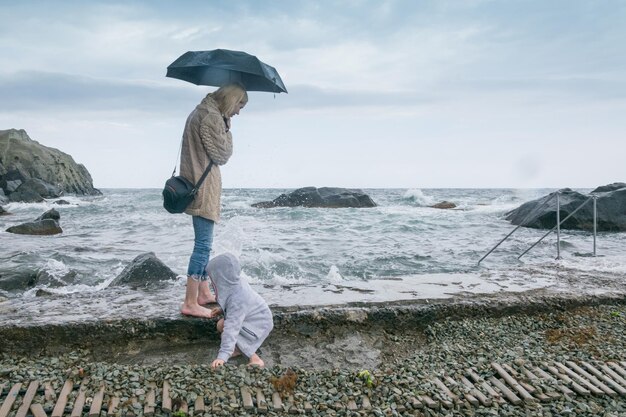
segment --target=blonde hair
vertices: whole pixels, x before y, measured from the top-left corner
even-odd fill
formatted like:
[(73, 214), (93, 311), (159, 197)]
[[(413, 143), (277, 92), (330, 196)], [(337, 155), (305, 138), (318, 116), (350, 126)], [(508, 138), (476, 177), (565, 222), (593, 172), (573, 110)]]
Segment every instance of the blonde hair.
[(248, 96), (244, 87), (240, 84), (229, 84), (219, 88), (211, 94), (217, 103), (222, 114), (228, 114), (232, 113), (236, 106), (241, 102), (245, 105), (248, 101)]

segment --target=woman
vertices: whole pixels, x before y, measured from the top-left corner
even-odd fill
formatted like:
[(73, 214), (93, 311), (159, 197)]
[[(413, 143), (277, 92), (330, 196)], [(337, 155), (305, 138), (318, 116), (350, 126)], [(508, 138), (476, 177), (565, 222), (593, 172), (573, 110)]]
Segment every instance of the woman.
[(220, 165), (224, 165), (232, 154), (231, 118), (239, 113), (248, 101), (247, 92), (240, 84), (231, 84), (222, 87), (206, 96), (202, 101), (191, 113), (187, 119), (184, 131), (181, 153), (180, 174), (192, 182), (197, 183), (211, 160), (214, 165), (202, 184), (194, 200), (184, 212), (192, 216), (195, 239), (193, 251), (188, 265), (185, 300), (181, 308), (181, 314), (199, 317), (212, 318), (212, 311), (202, 306), (215, 301), (215, 297), (210, 293), (206, 271), (212, 244), (214, 224), (219, 220), (220, 213), (221, 183)]

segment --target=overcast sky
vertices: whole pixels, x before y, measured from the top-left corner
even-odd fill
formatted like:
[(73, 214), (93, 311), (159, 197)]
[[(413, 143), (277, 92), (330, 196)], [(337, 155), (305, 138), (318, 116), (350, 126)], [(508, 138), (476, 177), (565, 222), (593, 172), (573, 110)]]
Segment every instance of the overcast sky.
[(250, 52), (278, 70), (290, 94), (251, 92), (248, 106), (233, 120), (234, 154), (222, 171), (224, 187), (288, 187), (317, 186), (426, 188), (439, 187), (592, 187), (626, 179), (626, 2), (570, 0), (504, 1), (475, 0), (395, 1), (147, 1), (34, 1), (0, 2), (2, 21), (0, 28), (0, 129), (24, 129), (34, 140), (67, 153), (90, 170), (96, 187), (161, 187), (174, 165), (186, 116), (212, 88), (165, 77), (166, 67), (185, 51), (223, 48)]

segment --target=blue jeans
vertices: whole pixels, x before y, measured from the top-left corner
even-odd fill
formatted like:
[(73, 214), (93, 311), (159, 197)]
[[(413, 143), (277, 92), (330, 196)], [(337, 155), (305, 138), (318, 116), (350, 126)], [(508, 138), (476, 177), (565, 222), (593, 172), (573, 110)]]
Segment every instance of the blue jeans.
[(190, 258), (187, 273), (188, 276), (197, 281), (205, 281), (209, 278), (206, 274), (206, 268), (208, 264), (213, 238), (214, 221), (198, 216), (192, 216), (192, 220), (194, 229), (194, 248)]

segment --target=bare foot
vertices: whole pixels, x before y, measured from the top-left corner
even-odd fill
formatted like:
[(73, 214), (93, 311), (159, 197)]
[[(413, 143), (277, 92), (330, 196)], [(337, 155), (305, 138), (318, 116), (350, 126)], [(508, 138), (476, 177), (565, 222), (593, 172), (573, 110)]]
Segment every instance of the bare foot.
[(235, 349), (233, 353), (230, 357), (230, 358), (234, 358), (240, 356), (241, 354), (241, 352), (236, 346)]
[(211, 310), (206, 308), (199, 305), (190, 305), (183, 303), (180, 310), (183, 315), (204, 318), (212, 318), (213, 314)]
[(198, 304), (202, 306), (203, 305), (211, 304), (216, 303), (216, 297), (212, 294), (209, 293), (209, 295), (199, 295), (197, 299)]
[(264, 362), (257, 354), (253, 354), (250, 358), (250, 360), (248, 364), (248, 366), (255, 366), (263, 368), (264, 366)]

